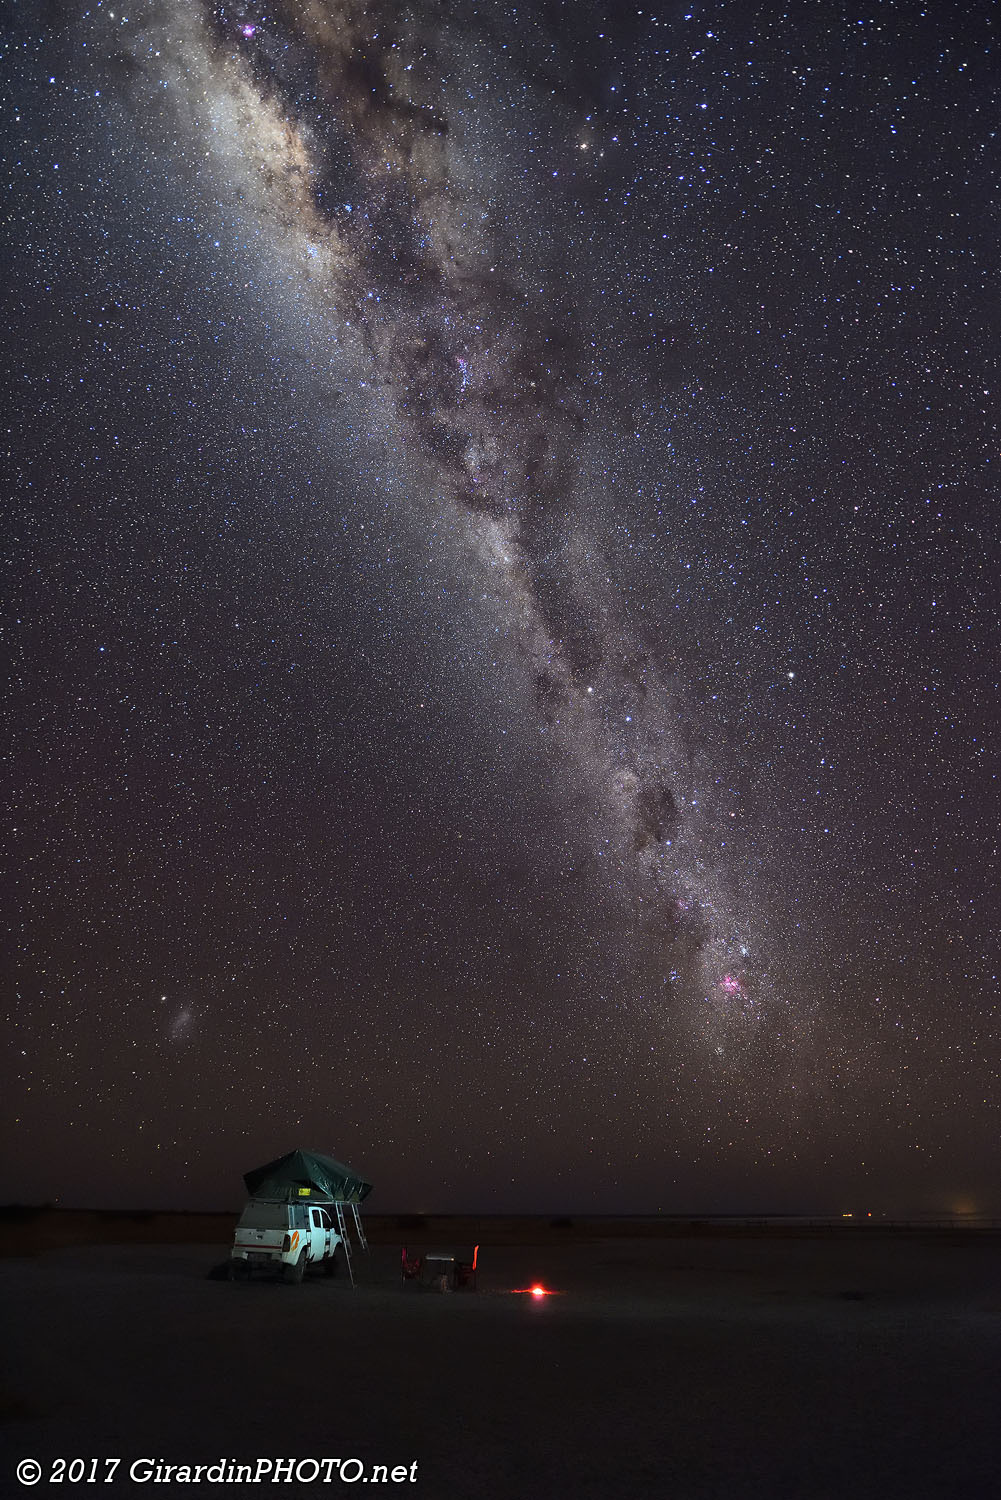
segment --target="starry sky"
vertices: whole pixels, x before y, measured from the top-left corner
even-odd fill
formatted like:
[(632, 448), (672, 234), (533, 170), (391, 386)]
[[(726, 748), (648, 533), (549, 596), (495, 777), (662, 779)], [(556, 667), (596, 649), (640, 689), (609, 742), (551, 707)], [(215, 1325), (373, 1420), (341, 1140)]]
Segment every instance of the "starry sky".
[(89, 8), (24, 3), (5, 46), (3, 155), (8, 523), (3, 599), (10, 660), (4, 791), (8, 900), (0, 1199), (102, 1206), (232, 1207), (244, 1169), (299, 1145), (334, 1153), (375, 1180), (374, 1210), (678, 1211), (996, 1210), (998, 1110), (996, 474), (999, 323), (997, 60), (992, 13), (907, 3), (610, 5), (277, 0), (270, 5), (94, 1)]

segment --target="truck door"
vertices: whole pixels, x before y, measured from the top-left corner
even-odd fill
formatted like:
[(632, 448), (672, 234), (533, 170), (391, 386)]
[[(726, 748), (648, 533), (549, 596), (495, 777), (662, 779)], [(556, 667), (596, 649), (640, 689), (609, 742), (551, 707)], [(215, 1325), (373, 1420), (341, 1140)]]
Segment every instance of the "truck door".
[(314, 1262), (319, 1262), (324, 1257), (326, 1231), (323, 1220), (323, 1211), (315, 1207), (310, 1209), (309, 1244), (309, 1259)]

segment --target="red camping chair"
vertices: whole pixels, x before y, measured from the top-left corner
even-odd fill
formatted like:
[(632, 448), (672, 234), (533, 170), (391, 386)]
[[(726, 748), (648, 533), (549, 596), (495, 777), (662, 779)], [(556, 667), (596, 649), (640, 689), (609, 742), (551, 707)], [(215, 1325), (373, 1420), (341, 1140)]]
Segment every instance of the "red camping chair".
[(419, 1255), (412, 1259), (408, 1259), (406, 1247), (403, 1246), (401, 1260), (401, 1286), (405, 1288), (407, 1281), (420, 1280), (423, 1270), (424, 1262), (423, 1257)]
[(477, 1287), (477, 1273), (478, 1245), (475, 1245), (471, 1262), (456, 1261), (454, 1268), (454, 1283), (456, 1288), (465, 1287), (470, 1287), (475, 1291)]

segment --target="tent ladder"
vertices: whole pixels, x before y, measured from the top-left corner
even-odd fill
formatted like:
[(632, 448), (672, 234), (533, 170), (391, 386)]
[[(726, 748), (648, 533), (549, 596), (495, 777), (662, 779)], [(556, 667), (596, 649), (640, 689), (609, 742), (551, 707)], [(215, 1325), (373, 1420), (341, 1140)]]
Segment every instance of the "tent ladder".
[(358, 1204), (353, 1201), (350, 1206), (352, 1211), (353, 1219), (358, 1242), (361, 1248), (367, 1251), (369, 1247), (363, 1227)]
[(352, 1287), (356, 1286), (353, 1268), (353, 1257), (347, 1217), (345, 1209), (350, 1208), (353, 1227), (357, 1242), (358, 1248), (368, 1251), (369, 1247), (362, 1223), (358, 1205), (355, 1201), (347, 1205), (342, 1201), (335, 1201), (333, 1205), (337, 1226)]
[(337, 1200), (334, 1204), (335, 1215), (342, 1248), (351, 1284), (354, 1289), (355, 1283), (352, 1260), (352, 1253), (344, 1211), (344, 1203)]

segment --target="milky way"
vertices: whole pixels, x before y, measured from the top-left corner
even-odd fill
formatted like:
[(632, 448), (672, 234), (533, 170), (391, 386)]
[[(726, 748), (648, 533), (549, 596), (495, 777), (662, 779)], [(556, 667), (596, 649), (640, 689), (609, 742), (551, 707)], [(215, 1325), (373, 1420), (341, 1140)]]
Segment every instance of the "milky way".
[[(751, 983), (748, 919), (729, 896), (726, 839), (717, 797), (721, 769), (694, 748), (700, 735), (679, 683), (668, 680), (657, 661), (657, 641), (631, 628), (602, 554), (600, 485), (587, 471), (588, 434), (617, 417), (615, 395), (603, 396), (599, 351), (569, 293), (531, 296), (514, 250), (456, 141), (450, 115), (458, 90), (450, 73), (463, 42), (429, 19), (402, 21), (397, 7), (314, 5), (261, 14), (245, 6), (188, 16), (175, 47), (177, 72), (196, 130), (292, 257), (332, 326), (354, 332), (373, 378), (387, 387), (405, 443), (445, 501), (468, 522), (468, 539), (495, 611), (531, 682), (541, 727), (590, 805), (591, 837), (605, 860), (609, 893), (665, 971), (712, 1000), (715, 1021), (748, 1019), (764, 995), (763, 974)], [(563, 87), (556, 106), (579, 116), (586, 107)], [(659, 334), (643, 338), (648, 354)]]

